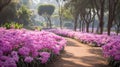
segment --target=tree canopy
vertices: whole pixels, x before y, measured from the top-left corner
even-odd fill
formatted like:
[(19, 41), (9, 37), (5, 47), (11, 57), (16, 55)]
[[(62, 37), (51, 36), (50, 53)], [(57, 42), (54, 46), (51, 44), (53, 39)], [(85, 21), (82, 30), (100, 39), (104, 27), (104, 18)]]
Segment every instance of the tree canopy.
[(55, 7), (56, 6), (52, 5), (47, 4), (47, 6), (45, 3), (44, 5), (40, 5), (38, 8), (38, 12), (40, 16), (41, 15), (46, 14), (51, 16), (53, 13), (55, 9)]
[(52, 28), (51, 17), (51, 16), (54, 12), (55, 8), (55, 6), (50, 4), (43, 4), (45, 5), (40, 5), (38, 8), (38, 13), (39, 15), (44, 17), (47, 22), (47, 28), (49, 25), (51, 29)]

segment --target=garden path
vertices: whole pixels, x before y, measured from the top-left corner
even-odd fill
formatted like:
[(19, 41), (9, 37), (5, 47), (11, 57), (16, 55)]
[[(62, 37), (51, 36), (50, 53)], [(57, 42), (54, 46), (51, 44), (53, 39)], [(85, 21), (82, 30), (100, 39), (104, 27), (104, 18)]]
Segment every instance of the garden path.
[(91, 47), (87, 45), (81, 43), (73, 39), (67, 38), (66, 38), (68, 42), (66, 48), (65, 46), (65, 51), (61, 56), (61, 58), (54, 63), (48, 66), (49, 67), (108, 67), (107, 64), (107, 62), (105, 58), (104, 58), (100, 47)]

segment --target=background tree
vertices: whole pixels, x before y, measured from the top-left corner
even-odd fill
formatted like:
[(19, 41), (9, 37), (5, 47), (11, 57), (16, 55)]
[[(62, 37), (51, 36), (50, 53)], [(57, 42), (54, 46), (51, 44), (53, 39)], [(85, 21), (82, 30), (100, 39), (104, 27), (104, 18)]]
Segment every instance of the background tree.
[(12, 0), (9, 4), (4, 7), (0, 13), (0, 24), (3, 24), (7, 22), (15, 21), (16, 23), (17, 19), (17, 13), (18, 5), (19, 1)]
[(73, 14), (74, 22), (74, 30), (76, 31), (77, 30), (78, 22), (79, 12), (79, 8), (80, 0), (71, 0), (67, 2), (65, 6), (67, 9), (69, 8), (71, 12), (72, 16)]
[(71, 12), (74, 18), (74, 22), (75, 20), (74, 25), (74, 29), (75, 31), (77, 27), (78, 29), (77, 25), (78, 27), (78, 20), (79, 22), (79, 29), (83, 29), (81, 30), (83, 31), (86, 25), (86, 32), (89, 32), (89, 27), (91, 23), (92, 23), (95, 18), (96, 12), (95, 13), (95, 8), (93, 4), (93, 1), (89, 0), (69, 0), (71, 1), (67, 1), (66, 5), (69, 5), (65, 7), (67, 7), (71, 9)]
[(62, 21), (62, 12), (63, 10), (62, 9), (63, 5), (62, 7), (63, 3), (63, 0), (56, 0), (57, 4), (58, 2), (59, 11), (58, 9), (60, 23), (60, 28), (62, 29), (63, 22)]
[[(92, 23), (94, 19), (96, 14), (93, 6), (92, 5), (92, 1), (88, 0), (84, 1), (82, 1), (80, 6), (82, 6), (84, 3), (84, 6), (80, 8), (79, 14), (80, 14), (81, 21), (84, 21), (86, 26), (86, 32), (89, 32), (89, 28), (91, 23)], [(81, 22), (80, 23), (81, 25)]]
[(107, 32), (108, 30), (108, 35), (110, 35), (111, 29), (113, 25), (113, 20), (114, 22), (115, 17), (117, 14), (116, 15), (117, 7), (118, 5), (120, 0), (108, 0), (109, 4), (108, 5), (108, 13), (109, 11), (108, 20), (108, 28)]
[(14, 3), (10, 3), (12, 4), (8, 4), (10, 5), (5, 7), (4, 8), (0, 13), (0, 20), (1, 24), (4, 24), (5, 22), (14, 21), (17, 17), (16, 12), (17, 14), (17, 11), (15, 5), (17, 4)]
[(98, 16), (99, 24), (97, 31), (97, 33), (98, 33), (102, 34), (104, 29), (104, 18), (105, 6), (105, 0), (91, 0), (95, 3), (92, 4), (94, 4), (97, 15)]
[(0, 13), (4, 7), (8, 5), (11, 1), (12, 0), (0, 0)]
[(49, 24), (50, 28), (52, 28), (51, 17), (51, 16), (53, 13), (55, 9), (55, 6), (47, 4), (48, 5), (44, 4), (46, 5), (40, 5), (38, 9), (38, 13), (39, 15), (44, 17), (49, 23), (48, 25), (47, 23), (47, 28)]
[(24, 27), (28, 25), (31, 21), (31, 18), (30, 18), (32, 14), (31, 10), (29, 9), (25, 6), (22, 6), (18, 9), (17, 14), (18, 18), (18, 22), (24, 25)]
[(118, 5), (116, 7), (115, 18), (113, 23), (117, 36), (119, 34), (120, 30), (120, 0), (118, 1)]

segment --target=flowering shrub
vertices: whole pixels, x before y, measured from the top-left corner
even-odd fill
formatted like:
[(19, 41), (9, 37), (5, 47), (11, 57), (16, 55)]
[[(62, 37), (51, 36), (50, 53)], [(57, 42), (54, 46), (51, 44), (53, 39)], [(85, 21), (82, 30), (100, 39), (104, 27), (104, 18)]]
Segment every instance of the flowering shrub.
[(90, 44), (94, 44), (96, 46), (102, 46), (106, 44), (108, 42), (109, 42), (111, 37), (110, 37), (105, 34), (102, 35), (90, 33), (81, 32), (77, 32), (70, 30), (64, 29), (60, 30), (62, 29), (51, 29), (47, 31), (52, 32), (56, 34), (68, 37), (76, 39), (81, 42), (84, 43)]
[(38, 62), (43, 64), (48, 62), (51, 57), (51, 54), (58, 55), (59, 55), (61, 50), (62, 50), (66, 43), (66, 40), (63, 38), (52, 33), (43, 31), (39, 32), (40, 31), (31, 31), (24, 29), (19, 30), (17, 29), (11, 29), (7, 30), (3, 28), (0, 28), (0, 67), (22, 67), (26, 64), (30, 65), (28, 64), (32, 63), (36, 65), (37, 63), (38, 65)]
[(107, 56), (109, 59), (109, 64), (113, 66), (114, 67), (120, 67), (120, 37), (116, 39), (112, 39), (112, 41), (111, 41), (102, 47), (103, 48), (103, 52), (106, 58)]

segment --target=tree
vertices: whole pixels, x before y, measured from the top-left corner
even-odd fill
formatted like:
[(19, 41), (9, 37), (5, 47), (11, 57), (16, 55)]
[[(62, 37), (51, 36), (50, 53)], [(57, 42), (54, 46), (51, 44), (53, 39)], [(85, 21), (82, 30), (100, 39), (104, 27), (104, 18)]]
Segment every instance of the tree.
[[(100, 32), (96, 32), (102, 34), (103, 33), (104, 23), (104, 18), (105, 6), (105, 0), (92, 0), (94, 1), (94, 5), (97, 12), (97, 15), (99, 20), (99, 24), (98, 31)], [(100, 31), (99, 29), (100, 26)]]
[(118, 5), (120, 0), (108, 0), (109, 2), (108, 9), (109, 13), (108, 20), (108, 28), (107, 32), (108, 30), (108, 35), (110, 35), (111, 29), (112, 25), (113, 27), (113, 22), (115, 19), (117, 6)]
[(69, 5), (69, 8), (71, 8), (71, 13), (73, 14), (74, 20), (75, 21), (74, 24), (74, 30), (76, 30), (78, 25), (78, 19), (79, 21), (79, 28), (81, 29), (82, 27), (82, 32), (85, 25), (86, 23), (86, 31), (89, 32), (89, 26), (92, 21), (93, 23), (93, 19), (94, 19), (96, 14), (95, 13), (94, 7), (91, 5), (93, 4), (91, 0), (70, 0), (70, 2), (69, 0), (67, 4)]
[(83, 0), (81, 5), (84, 4), (84, 6), (80, 8), (80, 12), (79, 10), (80, 14), (80, 16), (81, 20), (85, 22), (86, 26), (86, 32), (89, 32), (89, 27), (90, 25), (94, 20), (96, 14), (93, 6), (91, 5), (93, 4), (92, 1), (88, 0), (84, 1)]
[(3, 8), (2, 11), (0, 13), (0, 24), (4, 24), (4, 23), (13, 21), (17, 21), (17, 7), (16, 7), (18, 3), (17, 2), (13, 2), (15, 1), (13, 0), (9, 3), (11, 4), (8, 4), (5, 8), (4, 6), (4, 10)]
[(32, 14), (31, 10), (29, 9), (25, 6), (21, 6), (18, 10), (17, 12), (18, 16), (19, 22), (20, 23), (24, 25), (24, 27), (30, 23), (31, 18), (30, 18)]
[(119, 34), (120, 30), (120, 1), (117, 3), (119, 3), (116, 8), (115, 16), (114, 23), (113, 23), (117, 36)]
[(11, 1), (12, 0), (0, 0), (0, 12), (1, 12), (3, 8), (7, 6)]
[(73, 20), (73, 15), (71, 13), (69, 8), (67, 9), (63, 7), (62, 10), (64, 10), (62, 13), (64, 19), (67, 20)]
[(39, 15), (44, 17), (49, 23), (50, 28), (52, 28), (51, 17), (51, 16), (53, 13), (55, 9), (55, 6), (47, 4), (47, 6), (45, 3), (44, 5), (40, 5), (38, 9), (38, 13)]
[(81, 1), (82, 0), (70, 0), (69, 2), (68, 0), (65, 6), (67, 10), (69, 8), (71, 11), (72, 16), (73, 14), (74, 22), (74, 30), (76, 31), (78, 24), (79, 11), (79, 7), (80, 9), (79, 5)]
[(62, 30), (62, 13), (63, 9), (62, 11), (63, 0), (56, 0), (57, 4), (58, 2), (59, 11), (58, 9), (60, 23), (60, 27)]

